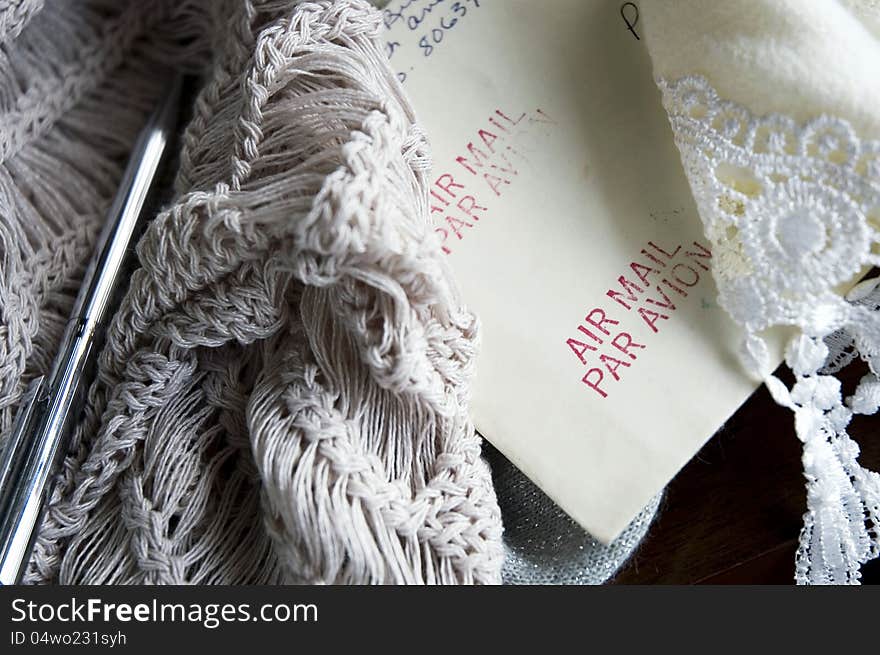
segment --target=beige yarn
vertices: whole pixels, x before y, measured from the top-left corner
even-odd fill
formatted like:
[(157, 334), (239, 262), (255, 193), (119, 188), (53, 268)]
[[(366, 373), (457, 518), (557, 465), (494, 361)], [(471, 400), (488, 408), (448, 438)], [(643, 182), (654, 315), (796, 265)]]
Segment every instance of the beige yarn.
[[(5, 434), (24, 383), (48, 365), (85, 261), (137, 127), (157, 90), (156, 57), (196, 68), (208, 48), (214, 57), (183, 139), (174, 203), (154, 220), (137, 248), (141, 267), (110, 329), (95, 386), (39, 535), (27, 581), (74, 583), (491, 583), (501, 581), (501, 516), (467, 409), (477, 335), (476, 320), (463, 307), (426, 222), (427, 146), (380, 46), (381, 16), (364, 2), (263, 2), (115, 3), (93, 2), (4, 7), (0, 25), (14, 44), (4, 46), (3, 81), (25, 79), (2, 104), (2, 331), (0, 417)], [(54, 29), (79, 36), (74, 45), (54, 47), (53, 75), (35, 75), (31, 56)], [(31, 20), (24, 29), (11, 23), (10, 10)]]

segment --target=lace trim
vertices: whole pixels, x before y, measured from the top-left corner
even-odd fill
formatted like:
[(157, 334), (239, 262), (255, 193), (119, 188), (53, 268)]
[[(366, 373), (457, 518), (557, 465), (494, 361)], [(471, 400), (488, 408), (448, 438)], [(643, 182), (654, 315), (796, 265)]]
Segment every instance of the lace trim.
[[(847, 121), (825, 115), (802, 125), (783, 115), (755, 116), (743, 106), (722, 99), (703, 77), (691, 76), (672, 82), (662, 79), (658, 83), (705, 230), (714, 247), (713, 270), (719, 290), (719, 302), (745, 331), (740, 357), (748, 370), (766, 383), (775, 400), (794, 411), (796, 432), (804, 445), (803, 463), (807, 482), (808, 506), (797, 555), (795, 579), (799, 583), (858, 583), (861, 564), (880, 555), (880, 476), (858, 465), (858, 446), (845, 431), (853, 413), (874, 414), (880, 405), (880, 303), (875, 281), (858, 287), (846, 300), (839, 290), (855, 281), (866, 268), (880, 264), (880, 141), (861, 141)], [(770, 326), (797, 326), (798, 334), (789, 341), (785, 357), (797, 380), (790, 389), (772, 374), (767, 344), (760, 334)], [(852, 397), (843, 399), (835, 372), (858, 355), (871, 367)]]

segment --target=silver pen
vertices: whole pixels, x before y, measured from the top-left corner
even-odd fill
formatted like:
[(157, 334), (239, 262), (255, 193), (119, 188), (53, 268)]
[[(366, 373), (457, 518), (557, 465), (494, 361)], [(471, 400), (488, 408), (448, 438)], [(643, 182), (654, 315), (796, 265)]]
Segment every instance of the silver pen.
[(156, 200), (157, 180), (171, 153), (170, 145), (176, 128), (182, 81), (176, 76), (163, 94), (159, 104), (139, 136), (97, 244), (94, 256), (86, 272), (51, 372), (32, 381), (22, 398), (12, 430), (0, 456), (0, 585), (17, 584), (25, 571), (56, 468), (69, 447), (71, 434), (81, 412), (85, 395), (93, 377), (106, 326), (128, 284), (127, 274), (135, 239), (149, 217), (150, 202)]

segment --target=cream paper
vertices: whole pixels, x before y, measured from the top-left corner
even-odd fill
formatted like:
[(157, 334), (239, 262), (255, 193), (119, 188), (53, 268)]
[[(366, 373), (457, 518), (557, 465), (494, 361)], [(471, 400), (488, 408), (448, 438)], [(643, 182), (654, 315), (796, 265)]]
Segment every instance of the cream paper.
[(709, 253), (643, 45), (622, 21), (619, 2), (564, 0), (537, 2), (530, 0), (397, 0), (384, 9), (388, 53), (432, 142), (435, 181), (429, 197), (436, 234), (456, 273), (466, 301), (482, 320), (483, 339), (472, 408), (476, 428), (595, 537), (610, 542), (756, 388), (735, 360), (739, 334), (718, 306), (709, 268)]

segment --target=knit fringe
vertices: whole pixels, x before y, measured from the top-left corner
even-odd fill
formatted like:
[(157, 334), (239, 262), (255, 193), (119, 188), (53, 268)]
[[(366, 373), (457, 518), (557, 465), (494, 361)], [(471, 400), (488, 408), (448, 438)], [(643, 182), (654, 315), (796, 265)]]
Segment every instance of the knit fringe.
[[(47, 372), (76, 295), (80, 278), (136, 133), (159, 90), (145, 61), (125, 64), (112, 80), (103, 78), (107, 67), (121, 63), (122, 55), (112, 56), (102, 44), (105, 38), (120, 48), (131, 39), (121, 36), (134, 20), (129, 13), (107, 14), (107, 28), (99, 30), (82, 19), (92, 16), (75, 3), (61, 5), (57, 11), (39, 11), (43, 3), (23, 2), (8, 9), (27, 22), (12, 30), (18, 38), (0, 46), (0, 138), (0, 204), (4, 208), (0, 228), (0, 304), (4, 308), (0, 325), (0, 433), (6, 434), (11, 426), (14, 409), (27, 382), (36, 375)], [(94, 118), (106, 114), (108, 103), (116, 109), (112, 123)], [(97, 57), (105, 57), (112, 62), (96, 64)], [(72, 74), (81, 69), (90, 71), (88, 76)], [(103, 2), (103, 11), (112, 3)]]
[(69, 583), (296, 582), (351, 583), (498, 583), (502, 560), (500, 512), (467, 410), (477, 342), (476, 319), (464, 310), (428, 224), (426, 195), (429, 163), (425, 141), (380, 48), (381, 16), (364, 2), (279, 2), (211, 4), (230, 45), (215, 61), (186, 133), (177, 183), (178, 201), (154, 221), (137, 249), (141, 267), (110, 330), (74, 452), (67, 460), (39, 540), (28, 579)]

